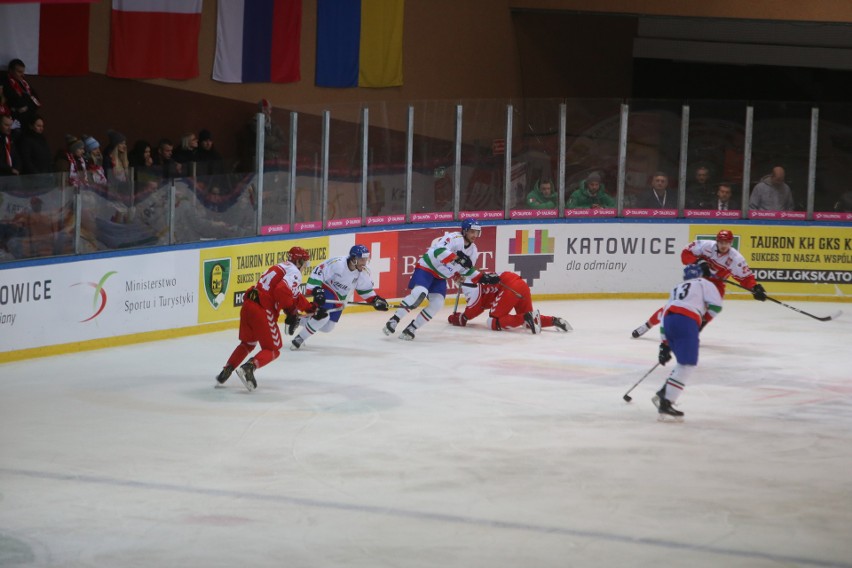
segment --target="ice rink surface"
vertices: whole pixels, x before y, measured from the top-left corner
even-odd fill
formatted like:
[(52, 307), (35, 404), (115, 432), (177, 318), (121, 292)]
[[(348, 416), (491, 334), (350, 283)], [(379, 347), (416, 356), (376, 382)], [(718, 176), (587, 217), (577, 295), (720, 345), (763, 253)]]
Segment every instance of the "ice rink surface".
[(448, 306), (409, 343), (380, 333), (387, 313), (346, 313), (334, 333), (314, 335), (299, 352), (283, 351), (281, 358), (257, 372), (258, 390), (249, 394), (234, 374), (223, 389), (213, 388), (214, 378), (236, 344), (236, 330), (0, 365), (0, 566), (91, 567), (486, 567), (649, 566), (729, 567), (852, 566), (852, 314), (848, 304), (788, 302), (820, 316), (845, 310), (840, 320), (822, 323), (770, 302), (727, 301), (722, 315), (702, 333), (701, 360), (678, 404), (686, 414), (683, 424), (660, 423), (650, 399), (672, 367), (659, 368), (634, 391), (631, 405), (621, 395), (657, 362), (658, 328), (636, 341), (629, 335), (661, 301), (606, 301), (538, 302), (541, 312), (566, 317), (574, 332), (488, 332), (483, 316), (464, 329), (447, 325)]

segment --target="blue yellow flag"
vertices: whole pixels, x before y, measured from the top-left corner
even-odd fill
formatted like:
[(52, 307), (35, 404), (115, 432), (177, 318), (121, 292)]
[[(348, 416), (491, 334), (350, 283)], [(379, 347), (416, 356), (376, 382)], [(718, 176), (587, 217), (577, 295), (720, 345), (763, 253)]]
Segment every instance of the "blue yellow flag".
[(404, 0), (318, 0), (317, 29), (316, 86), (325, 87), (390, 87), (402, 85), (402, 56)]

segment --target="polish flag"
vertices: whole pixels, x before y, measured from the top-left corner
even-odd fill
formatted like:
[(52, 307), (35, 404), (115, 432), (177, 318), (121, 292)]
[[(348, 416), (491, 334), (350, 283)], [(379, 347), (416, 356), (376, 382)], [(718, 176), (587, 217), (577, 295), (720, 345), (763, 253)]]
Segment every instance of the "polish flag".
[(107, 75), (112, 77), (140, 79), (155, 78), (178, 79), (189, 79), (199, 76), (198, 59), (198, 47), (201, 23), (202, 0), (112, 0), (110, 43)]
[(0, 65), (5, 66), (11, 59), (21, 59), (26, 66), (26, 75), (61, 76), (71, 76), (86, 75), (89, 71), (89, 2), (78, 2), (48, 3), (24, 2), (14, 3), (0, 3)]

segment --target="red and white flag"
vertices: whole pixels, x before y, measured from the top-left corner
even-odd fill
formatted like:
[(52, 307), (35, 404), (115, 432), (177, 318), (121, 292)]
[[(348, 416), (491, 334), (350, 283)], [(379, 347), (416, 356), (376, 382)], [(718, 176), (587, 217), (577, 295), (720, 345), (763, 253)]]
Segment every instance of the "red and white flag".
[(85, 75), (89, 72), (89, 2), (42, 2), (0, 3), (0, 63), (4, 68), (11, 59), (21, 59), (26, 66), (26, 75), (68, 76)]
[(148, 78), (189, 79), (199, 76), (198, 61), (198, 47), (201, 23), (202, 0), (112, 0), (110, 44), (107, 75), (120, 78), (144, 79)]

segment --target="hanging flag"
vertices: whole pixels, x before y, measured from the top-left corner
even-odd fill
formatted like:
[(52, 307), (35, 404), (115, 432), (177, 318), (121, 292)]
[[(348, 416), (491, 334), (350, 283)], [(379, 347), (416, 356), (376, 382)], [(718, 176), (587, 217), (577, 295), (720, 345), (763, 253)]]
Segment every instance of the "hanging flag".
[(198, 76), (198, 47), (201, 23), (202, 0), (112, 0), (110, 43), (107, 75), (112, 77), (140, 79), (153, 78), (180, 79), (190, 79)]
[(267, 82), (280, 83), (300, 81), (300, 39), (302, 12), (302, 0), (219, 0), (218, 7), (216, 50), (213, 72), (213, 80), (230, 83)]
[(318, 0), (317, 25), (316, 86), (325, 87), (389, 87), (402, 85), (402, 53), (404, 0)]
[(26, 75), (61, 76), (71, 76), (86, 75), (89, 71), (89, 2), (39, 4), (29, 3), (0, 3), (0, 65), (5, 66), (11, 59), (21, 59), (26, 66)]

